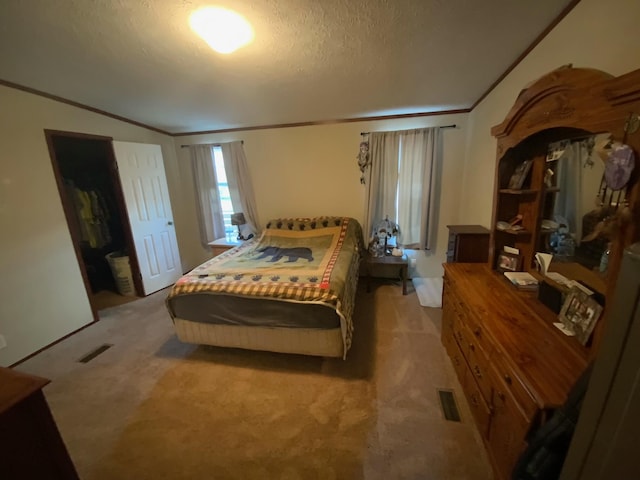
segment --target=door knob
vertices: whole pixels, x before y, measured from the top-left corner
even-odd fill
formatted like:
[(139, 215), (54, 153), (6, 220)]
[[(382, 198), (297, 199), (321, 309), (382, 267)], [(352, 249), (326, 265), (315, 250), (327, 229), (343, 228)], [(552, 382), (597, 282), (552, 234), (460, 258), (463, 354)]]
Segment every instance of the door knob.
[(170, 226), (174, 224), (173, 223), (172, 221), (168, 221), (167, 224), (168, 225)]

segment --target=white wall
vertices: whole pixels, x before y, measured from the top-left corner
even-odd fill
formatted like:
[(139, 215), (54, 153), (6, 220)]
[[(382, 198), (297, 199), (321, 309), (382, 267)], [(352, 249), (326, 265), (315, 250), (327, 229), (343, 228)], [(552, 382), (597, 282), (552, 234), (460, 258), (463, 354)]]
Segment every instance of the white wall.
[[(409, 274), (426, 277), (442, 275), (442, 263), (446, 260), (447, 224), (456, 223), (459, 205), (467, 114), (458, 114), (415, 118), (249, 131), (219, 134), (176, 137), (177, 156), (182, 174), (182, 195), (194, 202), (188, 150), (180, 148), (180, 144), (210, 143), (243, 140), (246, 156), (254, 187), (260, 220), (263, 225), (271, 218), (295, 216), (342, 215), (354, 217), (362, 223), (364, 219), (364, 199), (365, 187), (359, 183), (360, 174), (356, 157), (361, 139), (360, 132), (406, 129), (442, 125), (457, 124), (456, 129), (443, 129), (444, 150), (439, 215), (439, 226), (435, 253), (427, 256), (422, 252), (411, 252), (417, 259), (417, 267)], [(184, 220), (183, 229), (179, 231), (188, 247), (183, 254), (188, 266), (195, 266), (210, 256), (208, 252), (202, 249), (198, 240), (195, 212), (191, 212)]]
[[(176, 191), (175, 151), (173, 138), (103, 116), (0, 85), (0, 141), (2, 156), (0, 163), (0, 311), (0, 334), (6, 338), (7, 347), (0, 350), (0, 365), (7, 366), (79, 328), (93, 320), (86, 293), (74, 251), (55, 180), (43, 129), (51, 129), (110, 136), (117, 140), (161, 144), (167, 168), (170, 192)], [(180, 200), (172, 197), (177, 225), (183, 209)]]
[(640, 44), (638, 40), (640, 24), (640, 0), (582, 0), (544, 39), (469, 115), (463, 196), (460, 206), (460, 223), (478, 223), (488, 227), (491, 221), (494, 174), (496, 163), (496, 143), (490, 132), (491, 127), (502, 122), (515, 101), (518, 94), (525, 86), (562, 65), (571, 64), (575, 67), (585, 67), (599, 69), (616, 76), (640, 68)]

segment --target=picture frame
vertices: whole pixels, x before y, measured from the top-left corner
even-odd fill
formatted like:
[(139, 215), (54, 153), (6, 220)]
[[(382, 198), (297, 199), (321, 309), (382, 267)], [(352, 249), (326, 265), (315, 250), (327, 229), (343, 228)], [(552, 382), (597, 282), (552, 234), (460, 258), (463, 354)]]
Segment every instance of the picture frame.
[(531, 160), (524, 160), (521, 164), (517, 166), (514, 172), (510, 178), (508, 188), (517, 190), (521, 189), (531, 169), (533, 161)]
[(501, 272), (513, 272), (520, 271), (522, 261), (522, 257), (520, 255), (502, 251), (497, 256), (497, 270)]
[(573, 332), (578, 341), (583, 345), (587, 344), (595, 326), (603, 311), (603, 307), (592, 297), (578, 287), (572, 287), (566, 297), (559, 315), (559, 320), (564, 325), (565, 329)]

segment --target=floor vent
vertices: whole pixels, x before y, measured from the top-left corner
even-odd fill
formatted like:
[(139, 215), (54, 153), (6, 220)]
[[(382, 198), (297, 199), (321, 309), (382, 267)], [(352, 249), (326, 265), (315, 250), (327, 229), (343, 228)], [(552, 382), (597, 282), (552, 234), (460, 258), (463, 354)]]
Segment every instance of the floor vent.
[(442, 390), (438, 389), (438, 394), (441, 406), (445, 419), (450, 421), (459, 422), (461, 421), (458, 409), (453, 391), (449, 390)]
[(113, 346), (112, 344), (104, 344), (90, 352), (79, 359), (78, 362), (83, 363), (87, 363), (95, 358)]

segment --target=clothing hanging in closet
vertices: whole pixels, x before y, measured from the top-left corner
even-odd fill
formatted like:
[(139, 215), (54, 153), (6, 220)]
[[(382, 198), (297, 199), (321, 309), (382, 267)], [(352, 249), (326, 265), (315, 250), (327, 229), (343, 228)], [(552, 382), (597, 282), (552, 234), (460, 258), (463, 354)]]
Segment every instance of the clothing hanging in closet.
[(112, 243), (112, 239), (109, 227), (110, 216), (106, 201), (101, 192), (93, 190), (87, 190), (81, 189), (75, 186), (72, 181), (67, 181), (67, 188), (69, 195), (73, 202), (76, 215), (80, 229), (81, 241), (86, 243), (92, 248), (102, 248)]

